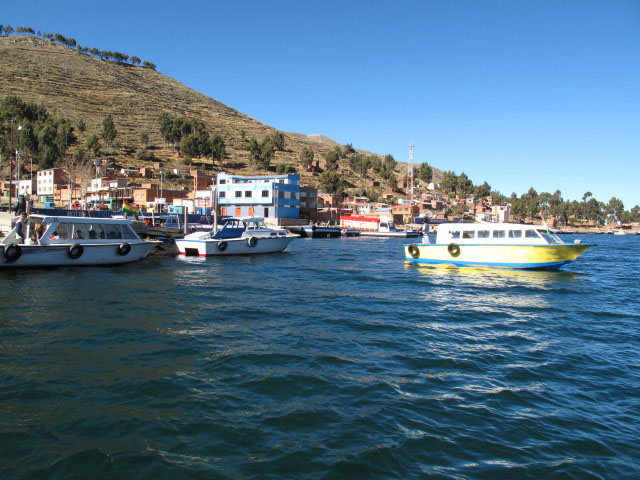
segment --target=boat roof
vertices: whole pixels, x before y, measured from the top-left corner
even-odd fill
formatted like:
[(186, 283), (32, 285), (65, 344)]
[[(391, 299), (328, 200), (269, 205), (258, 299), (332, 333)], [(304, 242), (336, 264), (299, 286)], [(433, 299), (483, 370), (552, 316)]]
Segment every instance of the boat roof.
[(522, 230), (529, 229), (544, 230), (551, 229), (543, 225), (520, 224), (510, 223), (496, 223), (483, 222), (479, 223), (445, 223), (437, 225), (438, 230), (448, 231), (455, 230), (466, 229), (489, 230), (499, 230), (510, 229), (515, 230), (519, 229)]
[(247, 223), (254, 222), (260, 222), (264, 221), (264, 217), (228, 217), (224, 220), (227, 222), (232, 221), (239, 221)]
[(42, 221), (49, 221), (51, 222), (56, 221), (60, 223), (88, 223), (97, 224), (95, 223), (104, 224), (130, 224), (132, 220), (124, 219), (105, 218), (91, 217), (84, 217), (62, 216), (51, 216), (39, 214), (33, 214), (28, 217), (31, 218), (42, 219)]

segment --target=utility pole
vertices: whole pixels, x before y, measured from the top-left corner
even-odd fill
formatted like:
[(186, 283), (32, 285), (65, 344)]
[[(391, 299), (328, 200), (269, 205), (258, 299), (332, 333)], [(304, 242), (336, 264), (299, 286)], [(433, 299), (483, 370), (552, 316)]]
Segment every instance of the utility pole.
[(413, 200), (414, 188), (414, 166), (413, 151), (414, 145), (412, 141), (409, 145), (409, 161), (407, 169), (407, 183), (406, 192), (408, 200)]

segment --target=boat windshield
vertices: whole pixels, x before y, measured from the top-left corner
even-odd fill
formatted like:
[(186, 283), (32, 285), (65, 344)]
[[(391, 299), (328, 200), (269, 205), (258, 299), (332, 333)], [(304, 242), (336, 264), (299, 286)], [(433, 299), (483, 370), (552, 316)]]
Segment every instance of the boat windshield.
[(559, 237), (549, 230), (546, 230), (540, 229), (536, 231), (550, 244), (558, 244), (563, 242), (559, 239)]

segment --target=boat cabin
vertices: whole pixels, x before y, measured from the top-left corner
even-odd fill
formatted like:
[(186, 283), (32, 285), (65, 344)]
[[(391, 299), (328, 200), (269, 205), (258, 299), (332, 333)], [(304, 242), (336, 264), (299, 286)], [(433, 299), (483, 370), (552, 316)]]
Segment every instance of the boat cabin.
[(545, 227), (532, 225), (526, 225), (503, 223), (482, 223), (478, 224), (466, 223), (440, 224), (436, 231), (435, 239), (429, 234), (429, 243), (442, 244), (448, 245), (452, 243), (459, 244), (512, 244), (531, 245), (560, 244), (564, 243), (555, 233)]
[[(48, 245), (78, 243), (86, 244), (95, 243), (111, 243), (125, 240), (134, 241), (140, 241), (139, 237), (133, 229), (129, 220), (121, 220), (105, 218), (69, 217), (59, 217), (39, 215), (34, 214), (28, 217), (26, 238), (24, 243), (28, 245)], [(15, 227), (0, 243), (5, 244), (17, 243), (17, 237)]]
[(231, 217), (233, 218), (228, 218), (222, 229), (211, 235), (211, 238), (216, 239), (222, 239), (241, 238), (242, 236), (255, 235), (259, 234), (262, 236), (277, 236), (281, 235), (286, 236), (286, 232), (283, 230), (275, 230), (270, 228), (265, 225), (263, 217), (253, 217), (239, 218)]

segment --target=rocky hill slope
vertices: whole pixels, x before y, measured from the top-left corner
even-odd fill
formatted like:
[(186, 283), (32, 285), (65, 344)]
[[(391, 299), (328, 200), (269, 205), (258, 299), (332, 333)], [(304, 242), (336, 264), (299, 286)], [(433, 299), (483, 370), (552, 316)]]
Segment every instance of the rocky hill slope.
[[(116, 152), (126, 164), (142, 163), (135, 159), (132, 152), (141, 147), (140, 133), (149, 135), (149, 144), (158, 148), (153, 152), (160, 160), (178, 164), (180, 156), (171, 149), (163, 149), (164, 142), (160, 134), (158, 120), (161, 113), (166, 112), (173, 116), (184, 116), (201, 120), (211, 133), (222, 135), (226, 145), (226, 160), (218, 167), (234, 173), (264, 173), (249, 166), (248, 138), (254, 137), (259, 140), (277, 130), (190, 88), (177, 81), (151, 69), (103, 60), (41, 38), (29, 36), (0, 37), (0, 96), (16, 95), (27, 101), (39, 103), (76, 123), (82, 119), (87, 127), (84, 133), (78, 132), (81, 141), (90, 134), (100, 132), (103, 119), (109, 114), (113, 117), (122, 151)], [(300, 173), (304, 184), (318, 184), (318, 173), (305, 172), (297, 157), (304, 147), (312, 149), (322, 169), (325, 156), (338, 143), (321, 135), (305, 135), (284, 131), (286, 145), (285, 150), (277, 152), (271, 164), (286, 163)], [(381, 182), (380, 190), (388, 187), (383, 179), (377, 178), (371, 171), (366, 177), (356, 174), (348, 167), (346, 159), (342, 159), (338, 170), (352, 188), (369, 188), (373, 179)], [(399, 162), (396, 172), (398, 180), (402, 179), (404, 168)], [(359, 154), (376, 155), (369, 152), (358, 150)], [(441, 172), (434, 171), (437, 179)]]

